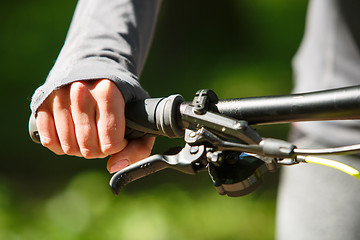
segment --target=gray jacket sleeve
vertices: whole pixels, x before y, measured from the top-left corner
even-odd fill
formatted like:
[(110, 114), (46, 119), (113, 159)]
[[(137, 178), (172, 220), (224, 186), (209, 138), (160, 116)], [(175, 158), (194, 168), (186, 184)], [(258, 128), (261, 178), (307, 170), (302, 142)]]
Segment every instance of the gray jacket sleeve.
[(126, 102), (137, 99), (141, 99), (148, 96), (147, 92), (140, 86), (138, 79), (144, 64), (152, 37), (153, 31), (160, 5), (161, 0), (79, 0), (63, 47), (57, 59), (44, 84), (37, 89), (32, 98), (31, 109), (34, 113), (52, 91), (72, 82), (80, 80), (93, 80), (106, 78), (115, 82), (123, 94)]

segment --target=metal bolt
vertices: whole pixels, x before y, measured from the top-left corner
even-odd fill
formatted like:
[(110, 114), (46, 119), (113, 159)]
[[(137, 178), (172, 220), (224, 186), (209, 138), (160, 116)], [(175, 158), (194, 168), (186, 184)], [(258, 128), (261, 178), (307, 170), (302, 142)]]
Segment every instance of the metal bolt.
[(196, 137), (197, 133), (193, 131), (194, 132), (190, 132), (189, 136), (192, 138)]
[(216, 166), (220, 166), (222, 162), (223, 158), (222, 156), (222, 152), (208, 152), (206, 155), (207, 158), (209, 162), (214, 164)]
[(190, 153), (193, 154), (195, 154), (199, 151), (199, 147), (197, 146), (192, 146), (190, 149)]

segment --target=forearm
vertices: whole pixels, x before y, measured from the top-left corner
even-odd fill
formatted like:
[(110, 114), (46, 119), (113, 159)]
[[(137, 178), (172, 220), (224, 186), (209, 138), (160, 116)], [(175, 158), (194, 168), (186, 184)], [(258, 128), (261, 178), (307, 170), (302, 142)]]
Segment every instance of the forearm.
[(98, 0), (80, 0), (77, 7), (64, 45), (55, 64), (48, 77), (44, 85), (37, 89), (33, 97), (31, 105), (32, 112), (35, 112), (41, 104), (52, 91), (60, 87), (79, 80), (109, 79), (115, 82), (122, 92), (126, 102), (136, 99), (144, 98), (148, 95), (141, 87), (138, 81), (138, 77), (142, 70), (151, 40), (156, 19), (160, 4), (160, 0), (108, 0), (104, 1)]

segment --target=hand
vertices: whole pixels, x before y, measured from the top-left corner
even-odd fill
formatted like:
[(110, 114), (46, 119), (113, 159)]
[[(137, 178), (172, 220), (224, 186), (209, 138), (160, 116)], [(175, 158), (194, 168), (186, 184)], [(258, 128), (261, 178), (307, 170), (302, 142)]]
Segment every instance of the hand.
[(54, 91), (46, 99), (39, 108), (37, 112), (37, 126), (41, 139), (42, 145), (48, 148), (55, 153), (60, 155), (65, 154), (88, 158), (102, 158), (111, 155), (108, 161), (107, 167), (110, 173), (117, 171), (150, 155), (155, 138), (148, 138), (129, 140), (124, 139), (125, 125), (125, 113), (124, 115), (125, 104), (123, 96), (121, 92), (113, 82), (107, 79), (104, 79), (96, 81), (78, 81)]

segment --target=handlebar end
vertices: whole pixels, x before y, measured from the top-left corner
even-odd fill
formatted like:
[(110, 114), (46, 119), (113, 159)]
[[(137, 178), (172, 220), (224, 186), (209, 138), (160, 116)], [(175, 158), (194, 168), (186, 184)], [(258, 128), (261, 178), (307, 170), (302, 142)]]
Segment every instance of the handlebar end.
[(40, 138), (40, 136), (37, 129), (36, 119), (34, 115), (35, 114), (31, 114), (30, 119), (29, 117), (29, 122), (28, 126), (29, 130), (29, 134), (32, 139), (34, 142), (39, 144), (41, 143)]

